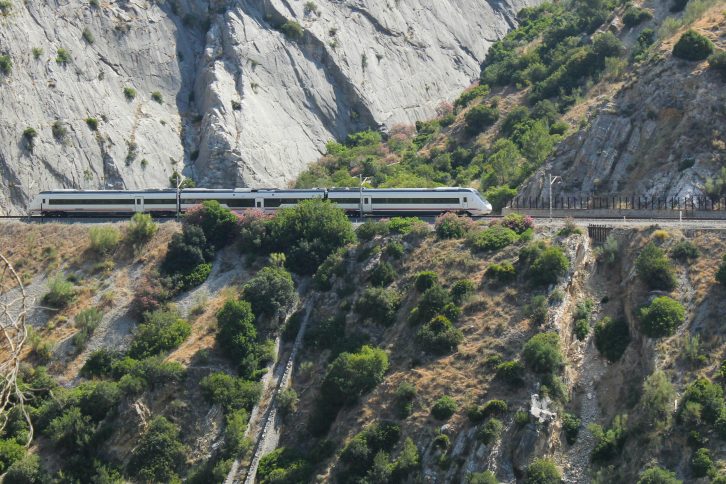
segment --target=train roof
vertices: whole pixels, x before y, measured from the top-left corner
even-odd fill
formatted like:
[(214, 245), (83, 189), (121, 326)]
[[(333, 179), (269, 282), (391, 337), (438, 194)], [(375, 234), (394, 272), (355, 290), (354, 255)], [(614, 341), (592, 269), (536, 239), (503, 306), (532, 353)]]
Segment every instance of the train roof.
[[(435, 188), (363, 188), (363, 191), (367, 193), (374, 193), (378, 192), (383, 193), (397, 192), (404, 193), (437, 192), (460, 192), (464, 191), (469, 192), (476, 192), (476, 190), (472, 188), (452, 187), (437, 187)], [(355, 187), (349, 187), (347, 188), (332, 188), (327, 191), (331, 192), (359, 192), (361, 188)]]

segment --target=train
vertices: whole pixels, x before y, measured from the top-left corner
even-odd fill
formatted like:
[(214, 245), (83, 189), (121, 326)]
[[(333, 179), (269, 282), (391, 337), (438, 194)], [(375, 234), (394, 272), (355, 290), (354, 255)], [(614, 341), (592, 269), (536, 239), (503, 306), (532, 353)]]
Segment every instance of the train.
[(177, 216), (208, 200), (215, 200), (236, 213), (256, 209), (268, 212), (295, 205), (301, 201), (311, 199), (329, 200), (350, 215), (375, 216), (434, 216), (446, 212), (482, 216), (492, 212), (492, 205), (474, 188), (442, 187), (432, 189), (418, 188), (384, 189), (373, 188), (255, 189), (211, 189), (197, 188), (179, 189), (111, 190), (80, 190), (66, 189), (40, 192), (30, 203), (29, 210), (31, 216), (129, 216), (135, 213), (147, 213), (153, 216)]

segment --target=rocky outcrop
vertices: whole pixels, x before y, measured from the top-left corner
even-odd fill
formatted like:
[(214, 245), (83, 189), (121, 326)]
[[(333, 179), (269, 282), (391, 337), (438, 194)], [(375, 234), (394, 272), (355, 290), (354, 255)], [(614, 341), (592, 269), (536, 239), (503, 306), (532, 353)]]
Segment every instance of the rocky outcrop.
[[(517, 10), (539, 0), (442, 0), (329, 0), (309, 3), (301, 0), (180, 0), (153, 2), (134, 0), (88, 2), (84, 0), (14, 1), (7, 15), (0, 17), (0, 53), (9, 57), (13, 69), (0, 76), (0, 100), (4, 114), (0, 123), (0, 206), (4, 211), (22, 209), (33, 194), (47, 188), (126, 188), (167, 186), (174, 170), (182, 171), (203, 186), (278, 186), (286, 184), (324, 151), (325, 142), (357, 129), (385, 127), (431, 117), (441, 100), (451, 100), (478, 75), (479, 66), (489, 45), (512, 27)], [(97, 131), (86, 123), (87, 117), (98, 120)], [(301, 30), (282, 28), (287, 21)]]
[(554, 155), (525, 185), (521, 192), (526, 197), (548, 196), (544, 176), (546, 170), (563, 177), (563, 183), (554, 186), (554, 196), (586, 193), (639, 195), (648, 197), (703, 196), (705, 180), (715, 174), (726, 159), (726, 90), (723, 82), (716, 73), (706, 68), (706, 64), (659, 57), (642, 67), (611, 96), (603, 96), (581, 128), (558, 146)]

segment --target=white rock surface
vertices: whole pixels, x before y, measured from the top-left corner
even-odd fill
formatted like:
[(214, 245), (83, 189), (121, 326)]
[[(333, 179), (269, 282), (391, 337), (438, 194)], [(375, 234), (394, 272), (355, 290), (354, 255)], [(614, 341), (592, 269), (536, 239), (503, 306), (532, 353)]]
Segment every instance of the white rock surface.
[[(512, 27), (517, 10), (540, 0), (318, 0), (312, 13), (303, 0), (181, 0), (150, 2), (143, 0), (101, 0), (96, 8), (86, 0), (14, 1), (9, 15), (0, 18), (0, 53), (10, 57), (13, 64), (10, 75), (0, 75), (0, 206), (3, 212), (24, 208), (30, 196), (45, 188), (162, 187), (176, 168), (205, 186), (280, 186), (290, 182), (309, 163), (319, 158), (327, 141), (366, 127), (385, 127), (431, 117), (440, 101), (453, 99), (478, 76), (479, 66), (489, 45)], [(278, 29), (287, 20), (296, 20), (305, 30), (300, 40), (287, 39)], [(55, 140), (51, 128), (57, 119), (68, 131), (65, 141)], [(69, 51), (73, 60), (65, 66), (55, 61), (59, 47)], [(38, 132), (31, 150), (22, 132), (30, 126)], [(99, 119), (98, 132), (91, 131), (84, 120), (90, 116)], [(137, 90), (136, 99), (127, 100), (122, 89), (128, 86)], [(156, 90), (164, 97), (161, 105), (150, 98)], [(93, 44), (83, 39), (84, 28), (94, 36)], [(37, 60), (33, 48), (43, 49)]]

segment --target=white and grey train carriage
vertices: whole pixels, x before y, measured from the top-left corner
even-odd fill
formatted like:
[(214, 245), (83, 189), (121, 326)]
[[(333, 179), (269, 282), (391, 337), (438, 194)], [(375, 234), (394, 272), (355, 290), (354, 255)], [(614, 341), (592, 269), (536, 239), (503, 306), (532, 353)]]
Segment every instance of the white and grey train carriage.
[(140, 212), (160, 216), (169, 216), (183, 213), (207, 200), (214, 200), (236, 212), (252, 209), (271, 211), (296, 205), (300, 201), (316, 198), (330, 200), (352, 215), (362, 214), (371, 216), (435, 215), (445, 212), (453, 212), (475, 216), (487, 215), (493, 209), (477, 190), (466, 188), (402, 189), (363, 189), (349, 188), (288, 190), (266, 189), (194, 189), (166, 189), (130, 191), (110, 190), (106, 191), (60, 190), (42, 192), (31, 202), (29, 214), (39, 216), (121, 216)]

